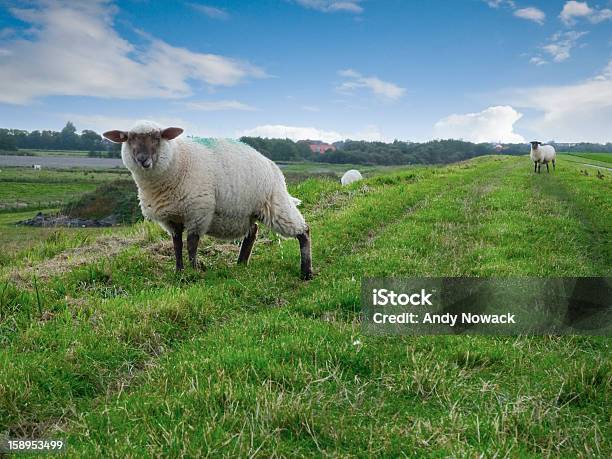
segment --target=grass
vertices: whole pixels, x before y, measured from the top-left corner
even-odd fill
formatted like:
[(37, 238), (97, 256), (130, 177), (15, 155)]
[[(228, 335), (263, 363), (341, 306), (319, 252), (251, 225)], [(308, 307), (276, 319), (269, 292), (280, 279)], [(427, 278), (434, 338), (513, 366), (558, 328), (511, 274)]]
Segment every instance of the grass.
[[(22, 259), (30, 259), (28, 252), (39, 252), (56, 254), (65, 249), (79, 245), (81, 240), (88, 235), (100, 233), (98, 229), (69, 229), (59, 230), (51, 228), (33, 228), (15, 225), (16, 222), (31, 218), (39, 211), (51, 213), (72, 202), (79, 196), (97, 189), (100, 185), (115, 181), (119, 178), (128, 178), (129, 174), (125, 171), (83, 170), (41, 170), (37, 171), (27, 168), (7, 167), (0, 170), (0, 245), (3, 249), (0, 253), (0, 267), (17, 262)], [(53, 246), (53, 251), (47, 248)], [(31, 261), (39, 258), (35, 257)]]
[[(238, 245), (204, 240), (199, 254), (207, 270), (174, 275), (171, 245), (155, 226), (148, 222), (82, 244), (84, 250), (65, 262), (66, 250), (21, 254), (37, 261), (0, 271), (0, 429), (14, 436), (65, 437), (71, 456), (302, 456), (524, 456), (609, 457), (612, 452), (609, 416), (611, 377), (609, 339), (600, 337), (390, 337), (363, 336), (359, 324), (359, 289), (362, 276), (564, 276), (609, 275), (612, 257), (610, 179), (580, 175), (580, 165), (560, 161), (556, 173), (533, 175), (528, 157), (483, 157), (456, 165), (388, 171), (344, 188), (334, 180), (315, 178), (292, 184), (290, 192), (304, 201), (303, 210), (312, 228), (316, 278), (308, 283), (299, 282), (298, 249), (296, 241), (282, 241), (262, 230), (249, 267), (235, 265)], [(119, 250), (109, 250), (102, 240), (119, 236)]]
[(602, 167), (611, 168), (612, 160), (612, 154), (608, 153), (573, 153), (569, 154), (559, 154), (558, 156), (560, 161), (568, 161), (578, 163), (588, 164)]

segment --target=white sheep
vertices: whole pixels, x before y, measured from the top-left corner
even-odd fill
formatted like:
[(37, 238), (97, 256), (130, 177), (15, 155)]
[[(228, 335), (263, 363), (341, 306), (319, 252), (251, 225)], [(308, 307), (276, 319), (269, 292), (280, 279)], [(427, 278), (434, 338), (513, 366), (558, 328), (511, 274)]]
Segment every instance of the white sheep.
[(138, 193), (143, 215), (159, 223), (173, 238), (177, 270), (183, 270), (182, 246), (182, 232), (186, 231), (189, 259), (193, 267), (197, 266), (196, 256), (200, 236), (205, 234), (224, 239), (244, 238), (241, 246), (238, 263), (248, 263), (258, 230), (257, 221), (261, 221), (281, 235), (298, 239), (301, 251), (301, 274), (304, 279), (312, 278), (310, 235), (309, 228), (297, 207), (299, 201), (289, 195), (282, 172), (274, 163), (249, 146), (238, 141), (209, 139), (199, 142), (189, 139), (176, 139), (184, 130), (176, 127), (162, 128), (151, 121), (140, 121), (129, 132), (117, 130), (105, 132), (104, 137), (114, 142), (122, 143), (122, 158), (125, 165), (131, 172), (138, 187)]
[(363, 178), (361, 174), (358, 170), (352, 169), (350, 170), (349, 170), (343, 175), (341, 179), (341, 183), (343, 186), (360, 180)]
[(534, 172), (540, 172), (541, 164), (546, 164), (547, 172), (549, 172), (549, 162), (551, 162), (553, 166), (553, 169), (555, 169), (556, 154), (554, 146), (548, 145), (543, 145), (542, 142), (537, 141), (533, 141), (529, 143), (531, 144), (530, 158), (534, 163)]

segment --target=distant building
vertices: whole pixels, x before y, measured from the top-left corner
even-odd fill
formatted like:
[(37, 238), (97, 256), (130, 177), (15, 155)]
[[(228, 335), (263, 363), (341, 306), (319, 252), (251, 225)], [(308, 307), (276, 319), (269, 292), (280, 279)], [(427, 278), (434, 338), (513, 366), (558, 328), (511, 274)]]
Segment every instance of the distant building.
[(336, 151), (336, 147), (334, 145), (326, 143), (321, 141), (317, 141), (305, 140), (306, 141), (302, 141), (307, 144), (312, 152), (321, 154), (329, 150), (334, 151)]
[(505, 148), (500, 144), (496, 144), (498, 145), (495, 145), (494, 150), (495, 148), (496, 152), (500, 152)]

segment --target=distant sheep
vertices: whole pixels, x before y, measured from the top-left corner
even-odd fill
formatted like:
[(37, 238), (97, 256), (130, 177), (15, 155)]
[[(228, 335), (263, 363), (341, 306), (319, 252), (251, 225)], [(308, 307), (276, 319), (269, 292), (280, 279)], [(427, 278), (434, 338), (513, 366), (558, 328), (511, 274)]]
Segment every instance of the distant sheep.
[(35, 170), (40, 170), (42, 169), (41, 165), (37, 164), (33, 164), (35, 165), (32, 165), (32, 168)]
[(358, 170), (352, 169), (353, 170), (349, 170), (342, 176), (341, 180), (341, 183), (343, 186), (360, 180), (363, 178), (361, 174)]
[(551, 162), (553, 166), (553, 169), (555, 169), (556, 154), (554, 147), (550, 145), (543, 145), (542, 142), (536, 141), (530, 142), (531, 146), (530, 157), (534, 164), (534, 172), (540, 173), (541, 164), (546, 164), (547, 172), (549, 172), (549, 162)]
[(243, 238), (238, 263), (248, 263), (258, 230), (257, 221), (262, 222), (285, 237), (297, 237), (301, 251), (301, 274), (304, 279), (312, 278), (310, 229), (296, 206), (300, 201), (289, 195), (282, 172), (274, 163), (246, 144), (230, 140), (207, 140), (199, 143), (189, 139), (176, 139), (184, 130), (177, 127), (162, 128), (151, 121), (140, 121), (129, 132), (117, 130), (105, 132), (104, 137), (114, 142), (122, 143), (122, 159), (136, 182), (143, 215), (157, 222), (172, 236), (177, 270), (183, 270), (183, 230), (187, 233), (188, 254), (191, 265), (197, 268), (197, 249), (200, 236), (205, 234), (224, 239)]

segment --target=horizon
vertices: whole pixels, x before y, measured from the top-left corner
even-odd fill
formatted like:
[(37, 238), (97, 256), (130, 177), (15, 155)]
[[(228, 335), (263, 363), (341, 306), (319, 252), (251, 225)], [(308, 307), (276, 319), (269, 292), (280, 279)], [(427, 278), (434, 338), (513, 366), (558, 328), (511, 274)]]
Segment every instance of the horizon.
[(450, 138), (478, 143), (525, 143), (534, 138), (561, 143), (612, 143), (612, 2), (469, 0), (460, 3), (439, 1), (420, 4), (392, 0), (381, 2), (362, 0), (288, 0), (185, 2), (171, 4), (155, 1), (94, 1), (81, 3), (53, 1), (9, 2), (0, 7), (0, 122), (3, 127), (29, 130), (60, 130), (69, 119), (81, 130), (128, 129), (138, 119), (152, 119), (161, 124), (182, 126), (188, 135), (207, 137), (255, 136), (331, 142), (347, 140), (423, 142)]

